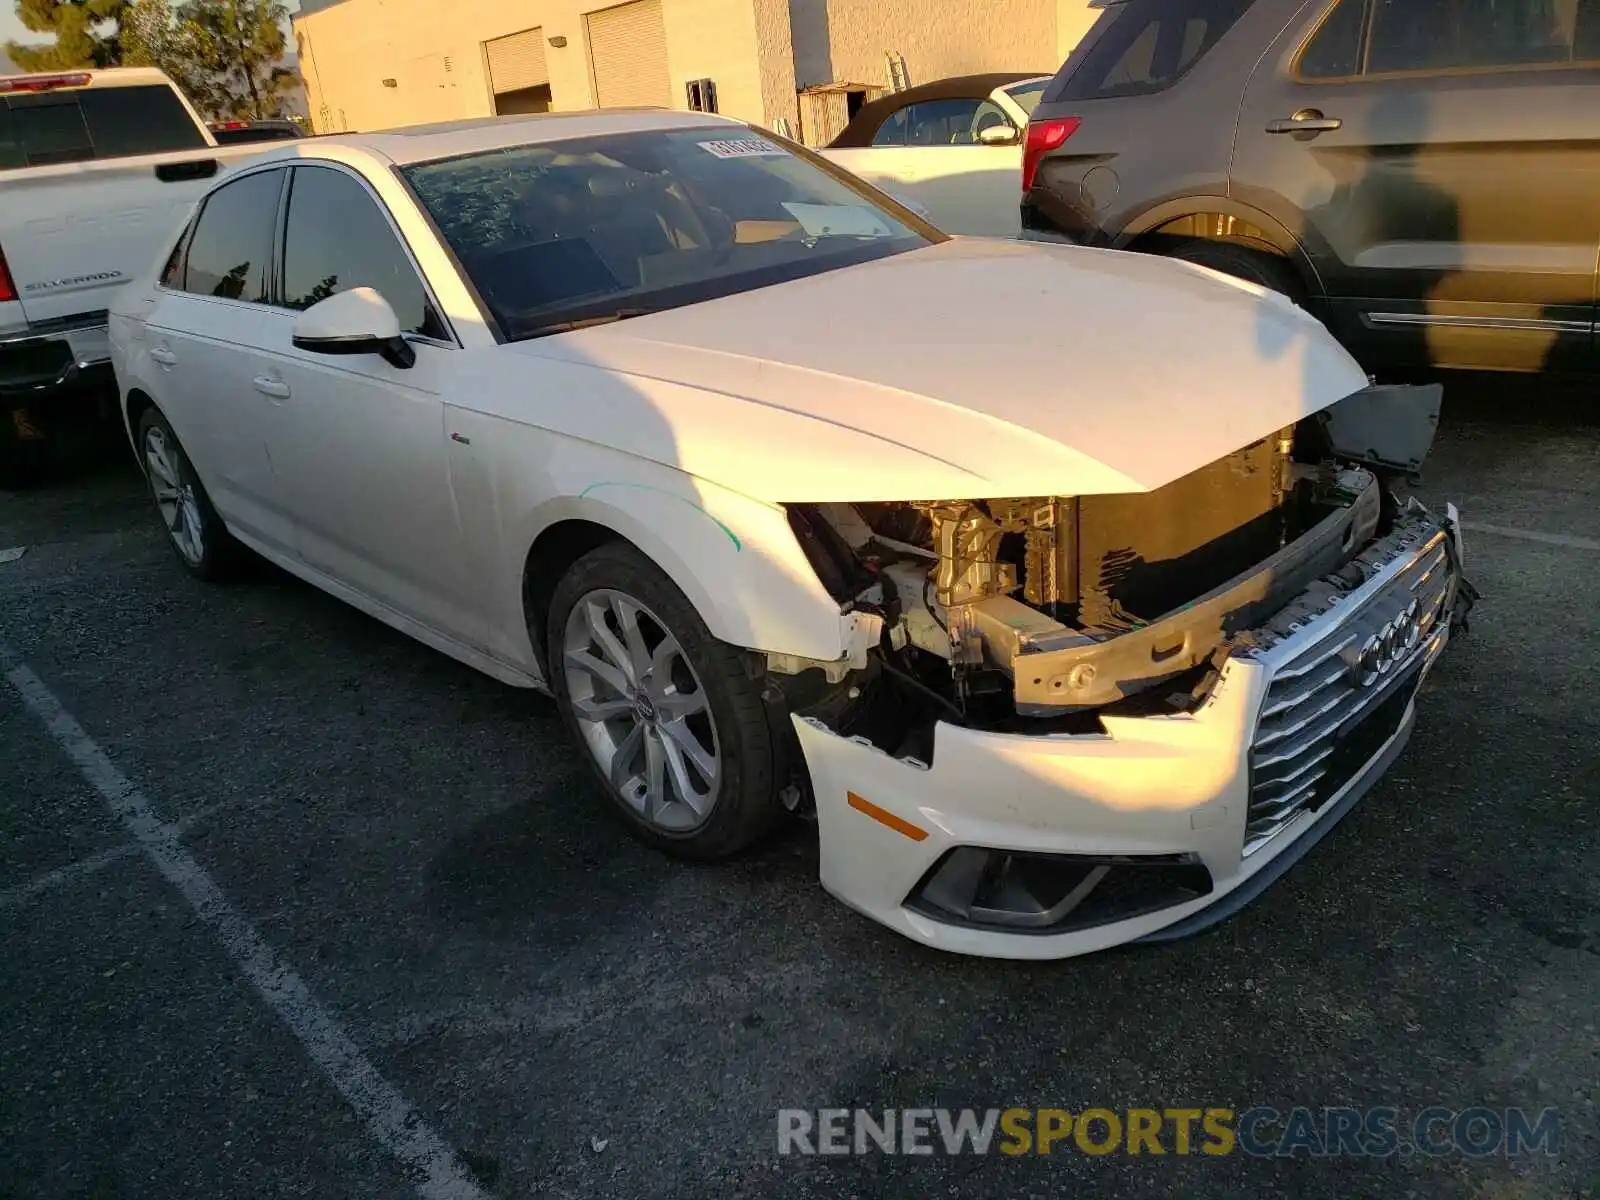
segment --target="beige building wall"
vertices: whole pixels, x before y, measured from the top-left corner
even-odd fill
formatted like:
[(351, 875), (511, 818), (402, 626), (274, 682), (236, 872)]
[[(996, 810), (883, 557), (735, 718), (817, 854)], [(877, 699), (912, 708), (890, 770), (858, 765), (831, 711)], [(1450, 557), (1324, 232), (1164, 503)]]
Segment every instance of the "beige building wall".
[(787, 126), (790, 136), (798, 136), (799, 119), (796, 69), (790, 13), (790, 0), (753, 0), (765, 124), (769, 127)]
[(966, 0), (790, 0), (797, 77), (800, 88), (833, 82), (887, 86), (886, 51), (903, 57), (912, 86), (948, 76), (989, 71), (1034, 70), (1050, 74), (1058, 64), (1057, 8), (1068, 0), (990, 0), (985, 5)]
[(1057, 11), (1057, 66), (1066, 59), (1101, 14), (1101, 10), (1089, 9), (1087, 0), (1058, 0)]
[[(375, 129), (493, 114), (483, 42), (539, 25), (546, 39), (566, 37), (565, 47), (545, 46), (553, 111), (571, 111), (595, 107), (584, 14), (610, 7), (615, 0), (459, 0), (447, 8), (427, 0), (346, 0), (294, 18), (314, 127), (320, 132)], [(684, 103), (686, 81), (706, 77), (715, 79), (721, 113), (767, 123), (767, 97), (780, 109), (795, 105), (782, 63), (763, 66), (787, 31), (772, 20), (773, 0), (664, 0), (662, 8), (674, 102)]]
[(752, 0), (662, 0), (673, 102), (676, 107), (686, 107), (685, 85), (688, 80), (709, 77), (716, 82), (718, 111), (760, 124), (766, 122), (757, 38), (756, 13)]
[[(954, 74), (994, 70), (1053, 71), (1098, 15), (1082, 0), (890, 0), (662, 0), (673, 102), (683, 104), (685, 81), (703, 77), (715, 79), (721, 112), (771, 126), (783, 119), (798, 132), (798, 90), (821, 84), (849, 82), (887, 88), (886, 51), (903, 56), (913, 85)], [(616, 0), (345, 0), (295, 16), (294, 24), (313, 126), (320, 132), (370, 130), (493, 114), (483, 45), (488, 40), (539, 26), (546, 38), (566, 38), (565, 47), (545, 46), (553, 111), (572, 111), (595, 106), (583, 14), (608, 7)]]

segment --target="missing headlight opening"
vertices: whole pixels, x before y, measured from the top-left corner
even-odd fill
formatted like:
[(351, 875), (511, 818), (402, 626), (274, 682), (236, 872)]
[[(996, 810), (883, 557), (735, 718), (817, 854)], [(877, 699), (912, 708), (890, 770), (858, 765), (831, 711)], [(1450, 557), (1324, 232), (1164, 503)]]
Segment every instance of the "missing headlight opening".
[(943, 720), (985, 729), (1038, 733), (1102, 733), (1099, 715), (1188, 712), (1205, 700), (1227, 655), (1252, 644), (1255, 631), (1319, 579), (1347, 589), (1361, 582), (1351, 565), (1372, 542), (1420, 516), (1396, 498), (1396, 487), (1421, 465), (1437, 419), (1441, 389), (1372, 387), (1148, 493), (789, 505), (791, 525), (823, 584), (845, 609), (881, 616), (884, 634), (863, 669), (823, 673), (771, 662), (792, 711), (900, 756), (931, 762), (934, 723)]

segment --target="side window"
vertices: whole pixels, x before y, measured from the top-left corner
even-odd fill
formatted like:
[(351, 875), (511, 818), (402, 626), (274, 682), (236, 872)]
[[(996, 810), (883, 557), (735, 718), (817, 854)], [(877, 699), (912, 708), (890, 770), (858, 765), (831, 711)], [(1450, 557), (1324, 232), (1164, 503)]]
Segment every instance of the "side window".
[(134, 87), (88, 88), (77, 95), (96, 159), (205, 148), (206, 138), (172, 88), (162, 85), (143, 85)]
[(173, 248), (163, 269), (160, 281), (163, 286), (181, 290), (183, 283), (183, 274), (186, 263), (186, 253), (192, 230), (191, 226), (185, 229)]
[(953, 98), (920, 102), (905, 109), (907, 122), (907, 144), (915, 146), (970, 144), (972, 140), (972, 124), (981, 100)]
[(1174, 84), (1220, 41), (1250, 6), (1253, 0), (1129, 0), (1106, 9), (1099, 21), (1111, 23), (1080, 58), (1075, 55), (1066, 60), (1061, 88), (1051, 88), (1050, 100), (1095, 98), (1158, 92)]
[(1296, 73), (1303, 79), (1332, 79), (1353, 77), (1361, 73), (1361, 45), (1365, 22), (1365, 0), (1342, 0), (1317, 30), (1302, 52)]
[(296, 167), (291, 186), (284, 247), (284, 302), (289, 308), (304, 309), (328, 297), (361, 285), (376, 289), (394, 309), (403, 331), (438, 337), (444, 333), (437, 317), (432, 314), (423, 285), (377, 202), (355, 178), (329, 167)]
[(16, 149), (6, 155), (20, 159), (15, 165), (34, 166), (91, 160), (94, 156), (94, 150), (76, 96), (47, 93), (33, 95), (17, 94), (5, 101), (10, 113), (10, 136)]
[(267, 301), (267, 271), (283, 174), (279, 169), (251, 174), (218, 188), (207, 199), (189, 241), (182, 289), (191, 293), (262, 303)]
[(1600, 36), (1600, 0), (1500, 0), (1491, 4), (1479, 0), (1375, 0), (1370, 37), (1368, 72), (1508, 67), (1570, 62), (1594, 56)]
[(94, 160), (207, 147), (204, 136), (173, 90), (163, 84), (122, 87), (97, 87), (34, 94), (20, 93), (0, 101), (0, 168)]
[(907, 109), (903, 108), (896, 111), (883, 121), (874, 135), (871, 144), (876, 147), (887, 146), (905, 146), (907, 136)]
[(0, 171), (28, 166), (26, 154), (19, 140), (19, 136), (14, 126), (9, 103), (0, 98)]

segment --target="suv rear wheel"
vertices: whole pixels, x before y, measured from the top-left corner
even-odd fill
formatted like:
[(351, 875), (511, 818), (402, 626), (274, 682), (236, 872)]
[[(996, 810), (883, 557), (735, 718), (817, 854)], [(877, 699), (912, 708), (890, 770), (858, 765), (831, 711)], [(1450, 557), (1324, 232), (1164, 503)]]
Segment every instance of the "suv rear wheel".
[(1300, 305), (1305, 300), (1305, 289), (1296, 271), (1285, 259), (1238, 242), (1203, 240), (1193, 240), (1182, 244), (1170, 252), (1169, 256), (1200, 265), (1281, 293)]

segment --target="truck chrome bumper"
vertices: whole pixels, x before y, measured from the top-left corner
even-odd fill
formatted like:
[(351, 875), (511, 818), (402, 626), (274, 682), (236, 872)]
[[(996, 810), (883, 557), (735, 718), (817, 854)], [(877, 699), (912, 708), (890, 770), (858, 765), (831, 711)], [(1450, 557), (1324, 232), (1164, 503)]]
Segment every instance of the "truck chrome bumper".
[(33, 327), (0, 335), (0, 395), (12, 400), (43, 397), (72, 384), (88, 372), (111, 369), (111, 357), (108, 326), (102, 317), (92, 323), (66, 325), (44, 329)]

